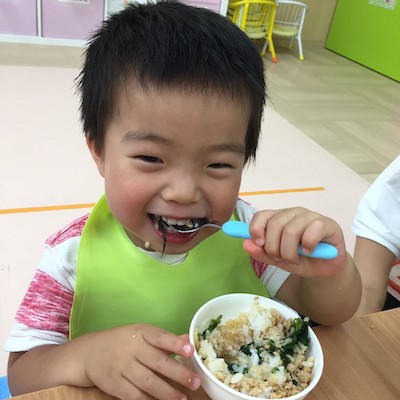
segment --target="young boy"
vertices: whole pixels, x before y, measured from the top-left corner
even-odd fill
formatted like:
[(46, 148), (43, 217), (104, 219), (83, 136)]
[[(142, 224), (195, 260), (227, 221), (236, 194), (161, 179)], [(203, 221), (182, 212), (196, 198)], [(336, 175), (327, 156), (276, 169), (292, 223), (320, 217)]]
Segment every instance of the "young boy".
[[(168, 379), (195, 391), (200, 385), (198, 375), (169, 355), (191, 356), (193, 352), (187, 334), (189, 323), (196, 310), (209, 299), (229, 292), (248, 292), (273, 296), (321, 324), (337, 324), (351, 317), (360, 302), (360, 282), (358, 272), (346, 251), (341, 229), (334, 220), (302, 208), (256, 212), (248, 205), (237, 199), (243, 167), (256, 153), (264, 101), (264, 67), (258, 51), (245, 34), (223, 17), (206, 10), (169, 2), (162, 2), (151, 5), (133, 5), (108, 20), (91, 41), (79, 82), (82, 118), (88, 146), (105, 184), (105, 194), (89, 216), (80, 219), (47, 240), (46, 251), (20, 308), (5, 348), (10, 352), (8, 378), (12, 392), (16, 394), (64, 384), (79, 386), (96, 386), (120, 399), (184, 399), (184, 395), (169, 383)], [(224, 222), (234, 218), (250, 223), (251, 240), (242, 241), (228, 237), (207, 226), (196, 233), (178, 233), (170, 226), (189, 227), (209, 221)], [(305, 251), (310, 251), (322, 240), (335, 246), (340, 254), (335, 260), (325, 261), (298, 256), (297, 249), (300, 241)]]

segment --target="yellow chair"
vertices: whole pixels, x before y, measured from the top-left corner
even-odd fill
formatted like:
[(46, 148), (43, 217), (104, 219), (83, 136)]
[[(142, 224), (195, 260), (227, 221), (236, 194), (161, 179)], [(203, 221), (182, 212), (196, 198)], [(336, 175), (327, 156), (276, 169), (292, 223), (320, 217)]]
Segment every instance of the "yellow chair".
[(306, 4), (298, 1), (286, 0), (276, 0), (277, 8), (272, 35), (276, 37), (290, 38), (289, 47), (290, 49), (294, 39), (297, 39), (299, 51), (299, 60), (304, 60), (301, 37), (306, 13), (308, 8)]
[(233, 1), (229, 3), (227, 16), (234, 24), (238, 26), (252, 39), (265, 39), (265, 43), (261, 52), (262, 55), (264, 55), (268, 47), (271, 54), (273, 62), (277, 61), (274, 47), (272, 39), (272, 32), (276, 10), (276, 5), (275, 1), (269, 0), (241, 0), (239, 1)]

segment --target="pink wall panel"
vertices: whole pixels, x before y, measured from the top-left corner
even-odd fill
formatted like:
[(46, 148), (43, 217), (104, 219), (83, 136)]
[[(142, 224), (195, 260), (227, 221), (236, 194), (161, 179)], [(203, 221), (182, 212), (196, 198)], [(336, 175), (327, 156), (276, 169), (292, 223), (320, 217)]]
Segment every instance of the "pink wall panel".
[(100, 26), (104, 18), (104, 0), (90, 0), (87, 5), (86, 3), (63, 2), (55, 0), (42, 0), (42, 37), (71, 39), (84, 40), (88, 38), (92, 32)]
[(209, 9), (218, 13), (220, 8), (220, 0), (181, 0), (182, 3), (185, 3), (194, 6), (201, 7)]
[(0, 34), (8, 34), (19, 35), (36, 36), (37, 34), (36, 0), (0, 0)]

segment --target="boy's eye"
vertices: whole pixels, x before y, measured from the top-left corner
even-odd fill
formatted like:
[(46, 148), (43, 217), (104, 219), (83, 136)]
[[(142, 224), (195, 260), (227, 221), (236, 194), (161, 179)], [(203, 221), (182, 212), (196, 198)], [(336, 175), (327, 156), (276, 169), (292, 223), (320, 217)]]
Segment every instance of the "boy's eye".
[(222, 169), (226, 168), (230, 169), (233, 167), (229, 164), (223, 163), (214, 163), (209, 165), (209, 168), (218, 169)]
[(148, 163), (163, 163), (161, 159), (157, 157), (152, 156), (140, 155), (141, 156), (136, 156), (135, 158), (145, 162)]

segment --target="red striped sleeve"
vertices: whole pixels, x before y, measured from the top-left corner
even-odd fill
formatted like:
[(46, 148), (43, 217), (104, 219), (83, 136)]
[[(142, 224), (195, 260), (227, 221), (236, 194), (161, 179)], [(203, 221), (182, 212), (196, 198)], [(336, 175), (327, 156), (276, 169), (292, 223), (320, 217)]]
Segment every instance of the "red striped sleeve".
[(262, 262), (255, 259), (251, 259), (254, 271), (255, 271), (256, 275), (260, 278), (264, 272), (268, 267), (268, 265)]
[(16, 321), (25, 325), (31, 328), (62, 333), (68, 337), (69, 333), (69, 320), (73, 297), (73, 293), (62, 285), (49, 275), (42, 271), (38, 270), (35, 275), (16, 315)]
[(46, 240), (46, 244), (53, 247), (64, 242), (69, 239), (74, 237), (81, 236), (83, 229), (89, 215), (85, 215), (75, 220), (67, 226), (50, 237)]

